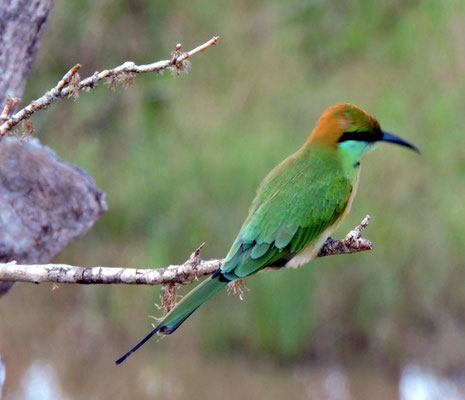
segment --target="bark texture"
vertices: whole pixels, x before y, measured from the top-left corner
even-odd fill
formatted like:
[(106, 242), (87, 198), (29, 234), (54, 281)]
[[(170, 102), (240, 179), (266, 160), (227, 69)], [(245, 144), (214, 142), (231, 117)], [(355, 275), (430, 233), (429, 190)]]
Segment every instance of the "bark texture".
[[(212, 274), (221, 266), (223, 260), (219, 259), (206, 261), (200, 258), (200, 252), (203, 244), (194, 251), (186, 262), (180, 265), (171, 265), (165, 268), (149, 269), (120, 268), (108, 267), (83, 267), (60, 264), (22, 265), (13, 262), (0, 265), (0, 281), (15, 281), (39, 283), (46, 282), (81, 284), (142, 284), (147, 285), (166, 284), (173, 285), (177, 283), (191, 283), (199, 277)], [(372, 243), (368, 240), (361, 237), (362, 233), (370, 221), (368, 214), (358, 226), (349, 232), (345, 238), (337, 240), (329, 238), (318, 253), (317, 257), (322, 257), (339, 254), (350, 254), (373, 249)], [(232, 291), (241, 293), (242, 284), (236, 285)]]
[[(88, 231), (101, 214), (107, 210), (104, 194), (97, 188), (92, 178), (82, 169), (59, 159), (55, 153), (35, 139), (23, 143), (13, 137), (6, 137), (0, 143), (0, 262), (6, 262), (14, 260), (23, 263), (45, 263), (70, 243)], [(12, 282), (0, 283), (0, 293), (11, 286)]]
[(35, 58), (39, 44), (46, 22), (54, 4), (54, 0), (0, 0), (0, 105), (4, 105), (8, 95), (15, 97), (21, 97)]
[[(85, 233), (106, 209), (103, 193), (99, 191), (91, 177), (81, 169), (59, 159), (54, 152), (35, 139), (21, 143), (17, 138), (5, 138), (0, 143), (0, 260), (6, 262), (14, 260), (26, 263), (42, 263), (47, 262), (68, 244)], [(0, 109), (6, 102), (7, 96), (21, 97), (34, 61), (47, 20), (54, 4), (54, 0), (0, 0)], [(8, 291), (13, 282), (1, 282), (0, 287), (0, 296)]]

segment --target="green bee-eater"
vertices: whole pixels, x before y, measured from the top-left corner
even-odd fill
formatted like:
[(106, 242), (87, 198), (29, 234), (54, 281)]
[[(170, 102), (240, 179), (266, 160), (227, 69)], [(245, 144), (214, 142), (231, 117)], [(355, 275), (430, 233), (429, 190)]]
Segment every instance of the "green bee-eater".
[(200, 284), (179, 302), (146, 337), (127, 353), (115, 362), (119, 364), (140, 347), (157, 332), (168, 334), (173, 332), (203, 303), (230, 282), (246, 277), (268, 267), (296, 267), (309, 262), (348, 213), (357, 188), (361, 156), (373, 148), (376, 143), (382, 141), (394, 143), (418, 151), (416, 147), (400, 138), (382, 130), (377, 120), (359, 107), (346, 103), (339, 103), (328, 108), (319, 119), (308, 139), (300, 149), (283, 161), (270, 172), (259, 186), (247, 216), (221, 267), (209, 278)]

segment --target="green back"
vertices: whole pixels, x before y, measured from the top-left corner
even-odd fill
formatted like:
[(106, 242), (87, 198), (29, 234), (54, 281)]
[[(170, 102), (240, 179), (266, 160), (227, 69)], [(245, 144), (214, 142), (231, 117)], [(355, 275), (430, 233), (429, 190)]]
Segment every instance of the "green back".
[(352, 188), (352, 184), (345, 175), (337, 151), (313, 145), (292, 155), (272, 170), (260, 185), (247, 217), (221, 268), (224, 274), (230, 279), (238, 279), (254, 273), (261, 269), (290, 257), (301, 250), (337, 220), (345, 210)]

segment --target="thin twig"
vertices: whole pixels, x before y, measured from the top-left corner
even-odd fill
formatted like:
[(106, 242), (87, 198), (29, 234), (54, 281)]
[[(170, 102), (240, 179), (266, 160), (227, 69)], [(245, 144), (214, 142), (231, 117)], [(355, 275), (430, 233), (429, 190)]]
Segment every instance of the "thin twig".
[[(36, 283), (48, 282), (82, 284), (140, 284), (149, 285), (183, 283), (190, 283), (201, 276), (210, 275), (220, 267), (223, 260), (217, 259), (206, 261), (202, 260), (199, 255), (202, 245), (196, 249), (185, 263), (158, 269), (146, 269), (99, 267), (80, 267), (61, 264), (27, 265), (19, 265), (14, 262), (0, 264), (0, 281), (16, 281)], [(361, 224), (347, 234), (345, 238), (340, 240), (328, 239), (319, 252), (318, 257), (340, 254), (349, 254), (373, 249), (372, 243), (368, 240), (361, 237), (362, 232), (369, 222), (370, 218), (367, 214)]]
[(348, 254), (350, 253), (371, 250), (373, 247), (372, 243), (368, 240), (361, 237), (363, 231), (368, 225), (370, 221), (370, 216), (367, 214), (360, 224), (348, 233), (344, 239), (340, 240), (336, 240), (331, 238), (327, 240), (324, 246), (320, 250), (317, 257), (322, 257), (330, 255), (339, 254)]
[(6, 103), (2, 112), (0, 116), (0, 123), (2, 123), (7, 120), (9, 116), (18, 102), (20, 101), (20, 99), (16, 97), (12, 97), (8, 95), (7, 98)]
[(88, 91), (96, 87), (98, 82), (102, 80), (106, 80), (108, 84), (112, 85), (116, 83), (128, 84), (132, 82), (134, 74), (150, 72), (161, 73), (165, 70), (168, 69), (178, 74), (187, 71), (190, 65), (188, 59), (194, 55), (201, 52), (218, 43), (219, 36), (214, 36), (213, 38), (201, 45), (187, 52), (181, 52), (181, 44), (177, 45), (171, 59), (159, 61), (151, 64), (143, 65), (136, 65), (134, 62), (128, 61), (117, 67), (99, 72), (95, 72), (92, 76), (81, 80), (78, 73), (81, 65), (77, 64), (70, 69), (63, 77), (56, 86), (47, 92), (41, 97), (33, 101), (25, 107), (10, 117), (9, 112), (12, 106), (8, 106), (8, 100), (0, 119), (5, 115), (5, 121), (0, 120), (0, 139), (13, 128), (39, 110), (48, 108), (53, 103), (61, 99), (72, 96), (76, 98), (80, 90), (84, 90)]

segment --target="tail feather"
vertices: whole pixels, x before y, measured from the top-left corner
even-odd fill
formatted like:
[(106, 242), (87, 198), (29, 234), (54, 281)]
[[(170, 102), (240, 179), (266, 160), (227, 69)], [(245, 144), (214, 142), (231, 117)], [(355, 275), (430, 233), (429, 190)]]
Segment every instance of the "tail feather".
[(216, 293), (228, 284), (230, 280), (226, 279), (219, 271), (210, 277), (212, 278), (207, 279), (185, 296), (163, 319), (155, 328), (151, 331), (135, 346), (131, 350), (114, 362), (118, 365), (121, 363), (150, 339), (155, 333), (159, 332), (169, 334), (173, 332), (194, 312), (207, 300)]

